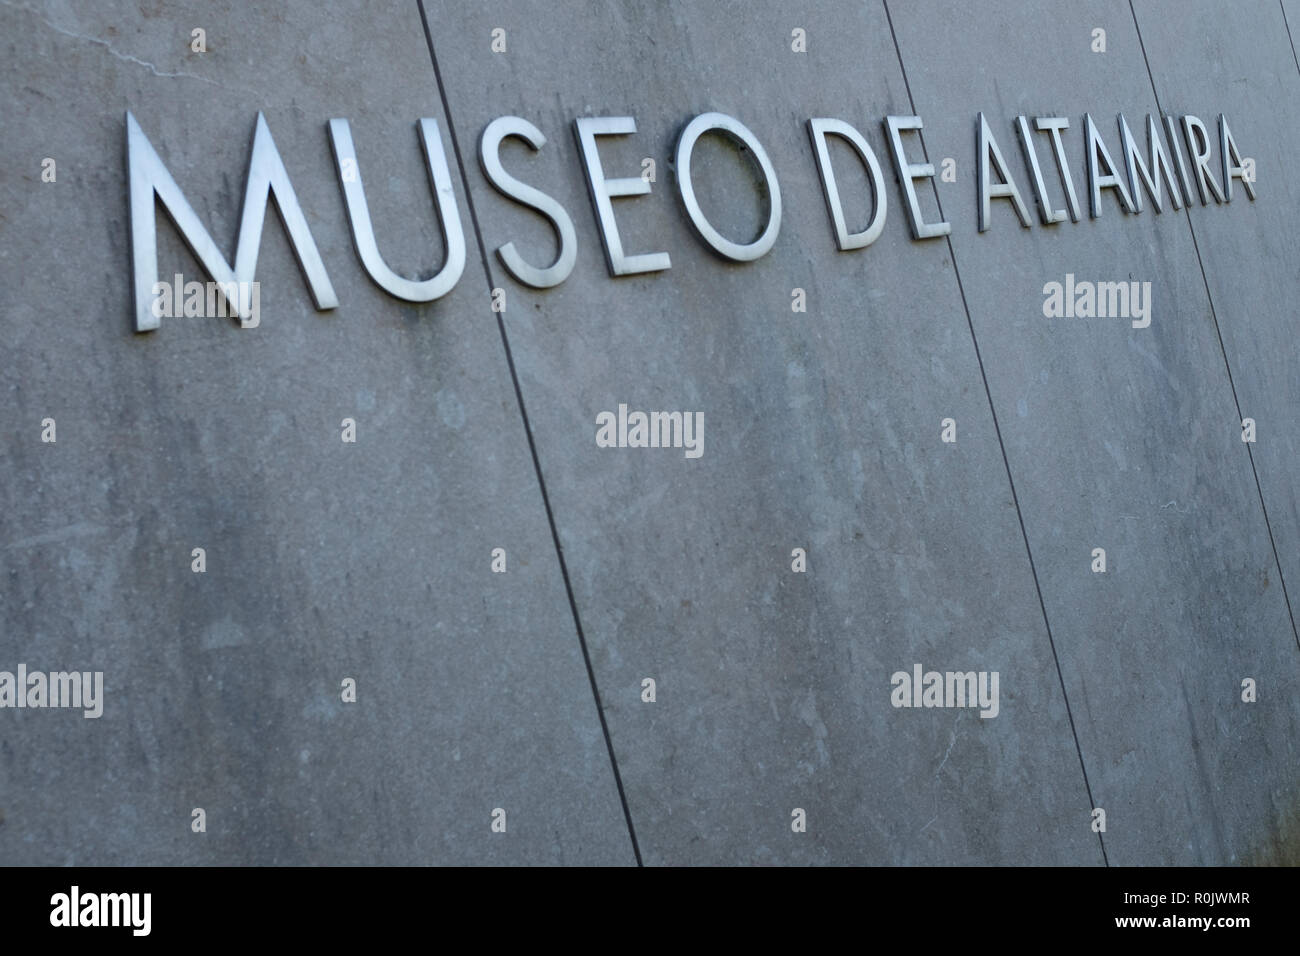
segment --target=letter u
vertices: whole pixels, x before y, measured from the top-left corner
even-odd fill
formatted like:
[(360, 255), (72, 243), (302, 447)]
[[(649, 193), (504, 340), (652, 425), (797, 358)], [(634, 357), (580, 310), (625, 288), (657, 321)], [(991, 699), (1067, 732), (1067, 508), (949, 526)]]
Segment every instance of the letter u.
[[(407, 301), (431, 302), (451, 291), (462, 274), (466, 259), (466, 245), (451, 178), (436, 119), (420, 118), (419, 123), (421, 142), (429, 173), (447, 253), (443, 268), (429, 280), (410, 280), (398, 275), (388, 267), (378, 249), (347, 119), (331, 119), (329, 125), (331, 140), (356, 247), (364, 267), (374, 282), (390, 294)], [(354, 172), (346, 176), (344, 170), (350, 166)]]

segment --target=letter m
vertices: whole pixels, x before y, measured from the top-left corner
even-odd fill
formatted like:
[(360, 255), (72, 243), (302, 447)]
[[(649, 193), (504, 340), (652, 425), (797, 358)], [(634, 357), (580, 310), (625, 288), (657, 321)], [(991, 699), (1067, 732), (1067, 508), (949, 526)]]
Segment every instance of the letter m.
[(959, 707), (974, 706), (978, 702), (977, 692), (977, 685), (978, 681), (976, 672), (947, 672), (946, 677), (946, 705)]
[[(131, 921), (131, 914), (133, 909), (131, 896), (125, 893), (114, 894), (104, 893), (99, 895), (101, 900), (101, 926), (115, 926), (129, 925)], [(109, 916), (111, 906), (111, 923)]]
[(61, 702), (62, 706), (77, 708), (82, 707), (82, 675), (78, 672), (50, 672), (49, 677), (50, 695), (53, 700)]
[[(1129, 286), (1127, 282), (1098, 282), (1096, 291), (1098, 316), (1130, 318), (1130, 305)], [(1103, 296), (1105, 296), (1106, 311), (1102, 311)]]
[[(180, 234), (212, 280), (222, 284), (222, 295), (227, 298), (226, 283), (251, 283), (254, 277), (269, 194), (274, 191), (277, 208), (318, 310), (337, 308), (338, 301), (262, 112), (258, 112), (233, 269), (226, 260), (129, 110), (126, 118), (136, 332), (158, 329), (161, 320), (152, 313), (153, 287), (157, 279), (157, 250), (155, 196), (160, 199)], [(251, 303), (228, 301), (232, 312), (246, 320), (251, 318)]]
[(660, 412), (656, 411), (650, 413), (650, 427), (651, 447), (666, 448), (682, 447), (682, 440), (683, 417), (681, 412)]

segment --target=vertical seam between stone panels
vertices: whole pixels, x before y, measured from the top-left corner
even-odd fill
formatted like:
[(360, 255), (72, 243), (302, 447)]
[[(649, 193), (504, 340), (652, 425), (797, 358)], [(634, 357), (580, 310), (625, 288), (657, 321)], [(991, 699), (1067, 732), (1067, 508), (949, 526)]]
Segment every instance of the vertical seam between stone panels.
[[(562, 548), (557, 526), (549, 499), (518, 376), (501, 313), (497, 312), (496, 319), (544, 507), (588, 678), (636, 862), (641, 867), (643, 862), (594, 671)], [(437, 59), (431, 32), (423, 0), (417, 0), (418, 6), (442, 105), (460, 174), (464, 194), (490, 293), (495, 285), (468, 181), (468, 176)]]
[[(1242, 410), (1220, 328), (1207, 274), (1190, 214), (1192, 199), (1187, 195), (1184, 209), (1191, 238), (1195, 249), (1212, 317), (1239, 422), (1242, 418)], [(1295, 618), (1265, 502), (1258, 471), (1249, 442), (1245, 444), (1246, 448), (1280, 584), (1297, 648), (1300, 649), (1300, 633), (1297, 629)], [(1157, 109), (1162, 117), (1164, 115), (1132, 0), (1129, 1), (1130, 10), (1138, 37)]]
[[(1055, 644), (1023, 516), (981, 354), (950, 235), (945, 237), (974, 350), (1018, 520), (1032, 576), (1059, 682), (1090, 808), (1097, 806), (1092, 793), (1060, 663)], [(911, 110), (916, 116), (916, 108), (896, 32), (888, 6), (888, 0), (881, 0), (889, 26)], [(1099, 831), (1097, 835), (1105, 866), (1110, 866), (1102, 834)], [(941, 220), (944, 218), (937, 188), (931, 182)], [(922, 131), (917, 130), (924, 158), (929, 162)]]
[(1293, 54), (1293, 59), (1296, 63), (1298, 72), (1300, 72), (1300, 59), (1297, 55), (1291, 31), (1289, 26), (1289, 22), (1285, 12), (1285, 8), (1283, 0), (1279, 0), (1279, 6), (1281, 10), (1283, 20), (1291, 47)]

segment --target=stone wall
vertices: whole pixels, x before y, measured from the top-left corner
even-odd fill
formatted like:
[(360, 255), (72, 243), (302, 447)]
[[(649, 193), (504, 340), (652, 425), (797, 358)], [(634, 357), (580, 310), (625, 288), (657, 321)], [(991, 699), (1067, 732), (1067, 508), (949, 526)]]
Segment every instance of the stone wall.
[[(1108, 0), (958, 5), (934, 0), (790, 3), (288, 2), (273, 4), (0, 0), (0, 314), (5, 401), (0, 492), (0, 670), (103, 672), (102, 717), (70, 709), (0, 708), (0, 862), (18, 864), (737, 864), (1244, 864), (1300, 861), (1300, 646), (1286, 586), (1300, 587), (1300, 390), (1295, 341), (1297, 184), (1285, 163), (1300, 147), (1300, 71), (1287, 26), (1300, 24), (1300, 0)], [(261, 321), (179, 316), (137, 333), (126, 134), (129, 110), (224, 256), (233, 258), (258, 112), (272, 134), (339, 303), (318, 312), (279, 217), (268, 214), (256, 267)], [(752, 263), (724, 260), (698, 236), (680, 196), (674, 153), (684, 125), (710, 110), (736, 117), (759, 139), (780, 184), (781, 227), (773, 250)], [(1221, 184), (1219, 113), (1255, 169), (1254, 200), (1238, 179), (1231, 200), (1127, 213), (1112, 188), (1091, 216), (1083, 120), (1092, 117), (1122, 179), (1121, 111), (1145, 153), (1147, 114), (1203, 119)], [(416, 124), (436, 118), (467, 253), (453, 291), (428, 304), (400, 301), (371, 281), (356, 251), (327, 124), (348, 119), (381, 255), (400, 276), (430, 278), (448, 253)], [(838, 117), (860, 130), (884, 170), (885, 228), (868, 248), (838, 251), (806, 120)], [(514, 280), (496, 251), (509, 242), (535, 267), (558, 255), (549, 221), (494, 189), (478, 156), (483, 128), (509, 114), (536, 125), (546, 145), (502, 144), (503, 166), (562, 205), (573, 223), (577, 264), (561, 285), (537, 290)], [(758, 233), (774, 200), (747, 151), (711, 134), (695, 150), (691, 178), (709, 222), (739, 243)], [(611, 278), (574, 119), (634, 116), (636, 133), (598, 138), (606, 177), (653, 177), (648, 194), (611, 201), (626, 254), (667, 252), (671, 269)], [(1015, 118), (1061, 116), (1080, 218), (1044, 226)], [(703, 450), (597, 446), (597, 415), (619, 409), (701, 412)], [(1150, 320), (1046, 317), (1045, 284), (1084, 281), (1149, 283)], [(997, 716), (973, 707), (899, 707), (892, 674), (922, 671), (998, 673)], [(925, 128), (902, 135), (911, 161), (951, 171), (915, 183), (924, 220), (951, 223), (950, 236), (914, 240), (884, 117), (917, 114)], [(1032, 223), (999, 198), (980, 232), (976, 135), (983, 112)], [(830, 148), (849, 228), (862, 229), (874, 210), (870, 176), (842, 139)], [(210, 278), (159, 206), (157, 277)], [(1047, 133), (1032, 133), (1051, 207), (1066, 208)]]

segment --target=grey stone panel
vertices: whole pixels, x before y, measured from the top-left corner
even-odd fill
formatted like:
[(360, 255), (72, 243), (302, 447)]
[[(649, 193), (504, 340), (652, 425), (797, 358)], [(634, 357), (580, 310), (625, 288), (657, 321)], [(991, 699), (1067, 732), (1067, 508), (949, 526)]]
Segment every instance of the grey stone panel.
[[(1223, 864), (1295, 858), (1284, 836), (1297, 802), (1296, 644), (1202, 277), (1187, 218), (1178, 213), (1126, 215), (1108, 190), (1099, 220), (1087, 216), (1082, 115), (1090, 110), (1112, 155), (1122, 164), (1115, 114), (1122, 110), (1135, 129), (1156, 106), (1130, 8), (1123, 2), (1058, 4), (1047, 15), (1027, 16), (1027, 5), (990, 10), (931, 3), (890, 4), (911, 86), (925, 123), (929, 155), (968, 157), (958, 183), (938, 185), (1020, 502), (1094, 797), (1109, 816), (1105, 842), (1111, 864)], [(1065, 145), (1084, 210), (1083, 222), (1023, 229), (1006, 201), (994, 201), (992, 229), (979, 235), (974, 173), (975, 115), (984, 109), (1034, 217), (1032, 184), (1011, 123), (1016, 115), (1063, 115), (1072, 121)], [(1154, 306), (1151, 327), (1137, 330), (1125, 319), (1045, 319), (1044, 285), (1069, 273), (1080, 280), (1151, 281)], [(1177, 106), (1203, 112), (1231, 109), (1256, 150), (1273, 149), (1263, 99), (1248, 104), (1243, 94), (1231, 97), (1209, 84), (1187, 92)], [(1156, 77), (1172, 57), (1215, 70), (1181, 41), (1219, 18), (1171, 14), (1172, 4), (1158, 24), (1168, 38), (1158, 51), (1147, 45)], [(1268, 241), (1270, 219), (1263, 203), (1234, 202), (1229, 209), (1194, 211), (1197, 224), (1216, 212), (1221, 233)], [(1241, 703), (1240, 681), (1255, 677), (1269, 694), (1254, 705)], [(1104, 575), (1089, 570), (1092, 548), (1105, 547), (1110, 565)], [(1261, 345), (1281, 334), (1282, 315), (1257, 317), (1267, 326)], [(1106, 30), (1106, 53), (1090, 49), (1095, 28)], [(1058, 182), (1048, 176), (1055, 203), (1065, 205)], [(1038, 149), (1051, 172), (1046, 135)]]
[(1193, 204), (1191, 218), (1242, 414), (1257, 420), (1257, 441), (1251, 448), (1283, 573), (1292, 592), (1300, 580), (1300, 505), (1293, 482), (1300, 459), (1300, 381), (1296, 376), (1295, 298), (1300, 285), (1295, 268), (1295, 216), (1300, 190), (1286, 172), (1300, 145), (1300, 79), (1281, 6), (1263, 1), (1246, 3), (1226, 18), (1214, 5), (1139, 4), (1136, 8), (1162, 109), (1177, 114), (1192, 113), (1204, 120), (1214, 139), (1212, 170), (1222, 186), (1217, 117), (1224, 113), (1238, 148), (1257, 165), (1257, 197), (1253, 202), (1237, 180), (1229, 203)]
[[(1161, 107), (1171, 113), (1192, 112), (1204, 121), (1214, 137), (1212, 170), (1222, 185), (1217, 117), (1224, 112), (1239, 150), (1257, 164), (1256, 200), (1252, 202), (1238, 180), (1230, 204), (1192, 205), (1190, 215), (1241, 413), (1256, 420), (1257, 442), (1249, 446), (1282, 575), (1289, 595), (1293, 629), (1300, 578), (1300, 504), (1294, 479), (1300, 466), (1300, 384), (1296, 372), (1295, 301), (1300, 288), (1296, 272), (1296, 211), (1300, 206), (1300, 191), (1288, 173), (1300, 143), (1300, 79), (1290, 33), (1300, 21), (1300, 7), (1252, 0), (1228, 11), (1210, 4), (1136, 3), (1135, 8)], [(1290, 771), (1289, 786), (1275, 786), (1271, 793), (1274, 811), (1285, 823), (1253, 853), (1256, 860), (1300, 860), (1300, 803), (1295, 796), (1300, 747), (1293, 735), (1281, 760)], [(1279, 675), (1261, 660), (1259, 686), (1274, 702), (1294, 704), (1295, 656)]]
[[(0, 745), (0, 863), (633, 863), (631, 843), (489, 290), (506, 291), (505, 330), (643, 858), (650, 863), (1102, 863), (1088, 810), (1105, 807), (1109, 863), (1297, 862), (1297, 641), (1278, 573), (1296, 590), (1295, 379), (1289, 338), (1295, 108), (1297, 3), (1135, 3), (1151, 74), (1127, 2), (969, 5), (883, 3), (650, 5), (425, 2), (443, 87), (436, 83), (418, 4), (285, 4), (257, 13), (187, 4), (0, 2), (4, 138), (0, 142), (0, 322), (4, 322), (0, 668), (105, 670), (105, 715), (5, 709)], [(244, 331), (229, 319), (173, 318), (148, 335), (132, 333), (124, 110), (132, 109), (224, 252), (233, 251), (254, 116), (264, 109), (342, 304), (317, 314), (277, 217), (268, 216), (259, 264), (262, 326)], [(1260, 198), (1177, 213), (1125, 215), (1108, 192), (1099, 221), (1088, 219), (1081, 119), (1090, 110), (1117, 160), (1119, 109), (1141, 139), (1157, 98), (1165, 111), (1228, 116), (1241, 149), (1258, 161)], [(724, 263), (695, 236), (677, 193), (673, 146), (687, 120), (709, 109), (734, 114), (762, 140), (779, 176), (785, 219), (775, 251), (752, 265)], [(425, 115), (442, 123), (469, 254), (456, 290), (434, 305), (401, 304), (369, 282), (353, 249), (325, 126), (336, 115), (350, 119), (382, 252), (402, 275), (430, 276), (444, 257), (414, 123)], [(1023, 230), (1000, 199), (988, 234), (976, 231), (975, 114), (984, 110), (1035, 217), (1014, 115), (1061, 114), (1084, 221)], [(542, 293), (512, 281), (492, 251), (510, 239), (539, 266), (555, 251), (550, 227), (488, 186), (475, 154), (486, 121), (511, 112), (532, 120), (550, 139), (539, 154), (509, 143), (505, 167), (562, 201), (578, 228), (579, 264), (566, 284)], [(870, 249), (836, 253), (804, 120), (838, 116), (863, 130), (885, 169), (888, 224)], [(575, 115), (635, 115), (639, 132), (599, 146), (609, 176), (634, 176), (655, 159), (652, 195), (613, 202), (628, 252), (669, 251), (668, 273), (609, 278), (571, 129)], [(926, 218), (952, 221), (953, 240), (912, 241), (880, 117), (911, 112), (914, 98), (930, 160), (955, 157), (958, 181), (921, 189)], [(703, 209), (722, 233), (742, 241), (759, 230), (764, 196), (744, 153), (706, 136), (693, 167)], [(1001, 673), (1000, 714), (891, 707), (889, 676), (912, 666)], [(1045, 319), (1042, 287), (1065, 277), (1152, 282), (1154, 321)], [(631, 408), (705, 412), (704, 451), (596, 448), (596, 412)], [(831, 142), (851, 229), (868, 221), (871, 188), (852, 153)], [(159, 277), (207, 278), (160, 213)], [(1239, 442), (1241, 414), (1258, 419), (1259, 443)], [(491, 548), (507, 548), (509, 573), (489, 572)], [(339, 701), (342, 677), (358, 679), (359, 703)], [(809, 573), (791, 573), (791, 548), (808, 549)], [(1239, 701), (1245, 676), (1259, 680), (1259, 704)], [(190, 809), (207, 810), (208, 833), (190, 833)], [(58, 159), (58, 183), (39, 181), (44, 156)], [(42, 418), (58, 420), (58, 443), (40, 443)], [(357, 419), (358, 443), (339, 442), (342, 418)], [(507, 808), (507, 834), (489, 831), (492, 808)], [(1096, 546), (1108, 550), (1107, 574), (1088, 570)], [(209, 570), (190, 572), (190, 548), (202, 546)], [(808, 833), (791, 832), (792, 808), (807, 810)], [(207, 53), (188, 49), (193, 28), (207, 30)], [(657, 702), (641, 702), (642, 678), (657, 679)], [(939, 441), (946, 417), (957, 420), (957, 444)], [(1108, 31), (1104, 55), (1088, 49), (1096, 27)], [(792, 29), (807, 31), (807, 53), (791, 51)], [(1038, 151), (1059, 204), (1045, 137)]]
[[(911, 111), (887, 22), (879, 5), (854, 3), (662, 5), (426, 3), (430, 27), (495, 283), (508, 291), (506, 326), (643, 855), (648, 863), (1101, 863), (1101, 845), (1087, 825), (1090, 807), (1005, 471), (947, 248), (910, 241), (894, 178), (889, 176), (886, 233), (867, 251), (836, 253), (804, 121), (820, 114), (854, 122), (887, 165), (881, 117)], [(678, 196), (671, 162), (678, 133), (693, 116), (713, 109), (736, 116), (759, 137), (778, 173), (785, 217), (775, 251), (749, 266), (721, 262), (693, 234)], [(552, 261), (556, 241), (546, 221), (494, 192), (473, 158), (484, 125), (512, 112), (537, 125), (549, 140), (538, 154), (517, 143), (502, 152), (507, 170), (562, 202), (578, 229), (578, 263), (567, 283), (541, 293), (513, 282), (493, 251), (510, 240), (537, 266)], [(638, 133), (600, 142), (607, 176), (639, 176), (644, 157), (657, 163), (652, 194), (613, 202), (627, 252), (668, 251), (673, 267), (666, 274), (609, 278), (571, 127), (575, 116), (634, 115)], [(744, 242), (762, 226), (762, 192), (742, 155), (707, 137), (694, 164), (703, 208), (723, 234)], [(988, 721), (972, 710), (893, 709), (889, 675), (919, 662), (927, 669), (1000, 671), (1002, 713)], [(596, 448), (595, 416), (624, 402), (632, 409), (704, 411), (705, 453), (692, 461), (679, 450)], [(832, 146), (852, 228), (862, 228), (870, 211), (870, 182), (847, 149)], [(940, 420), (957, 419), (959, 442), (940, 442)], [(791, 572), (792, 548), (807, 548), (809, 572)], [(809, 53), (791, 52), (792, 28), (807, 30)], [(808, 833), (791, 832), (792, 809), (808, 811)], [(657, 679), (657, 702), (641, 702), (642, 678)], [(808, 312), (792, 312), (792, 289), (807, 291)], [(507, 52), (490, 51), (492, 29), (505, 29)]]
[[(0, 522), (6, 569), (0, 595), (0, 668), (104, 670), (106, 705), (98, 721), (67, 711), (4, 710), (0, 749), (0, 860), (6, 863), (632, 863), (632, 850), (502, 346), (475, 255), (453, 293), (432, 305), (401, 304), (368, 281), (353, 248), (325, 125), (336, 115), (351, 119), (381, 249), (404, 275), (429, 275), (444, 257), (414, 123), (442, 116), (418, 7), (294, 2), (267, 10), (204, 4), (0, 5), (5, 137), (0, 138), (0, 308), (5, 396)], [(316, 314), (277, 216), (268, 215), (260, 257), (261, 327), (245, 330), (229, 319), (173, 318), (148, 335), (132, 332), (124, 110), (131, 109), (223, 250), (233, 251), (255, 114), (264, 110), (342, 305)], [(159, 274), (206, 279), (170, 224), (160, 225)], [(491, 548), (507, 548), (508, 573), (489, 572)], [(57, 444), (40, 443), (41, 418), (57, 419)], [(40, 160), (57, 158), (57, 183), (40, 183)], [(207, 573), (191, 572), (191, 548), (207, 548)], [(208, 52), (190, 52), (192, 28), (206, 29)], [(356, 678), (358, 702), (341, 702), (342, 678)], [(193, 807), (206, 809), (207, 833), (190, 832)], [(490, 832), (495, 807), (507, 809), (507, 833)], [(357, 443), (340, 441), (344, 417), (357, 420)]]

